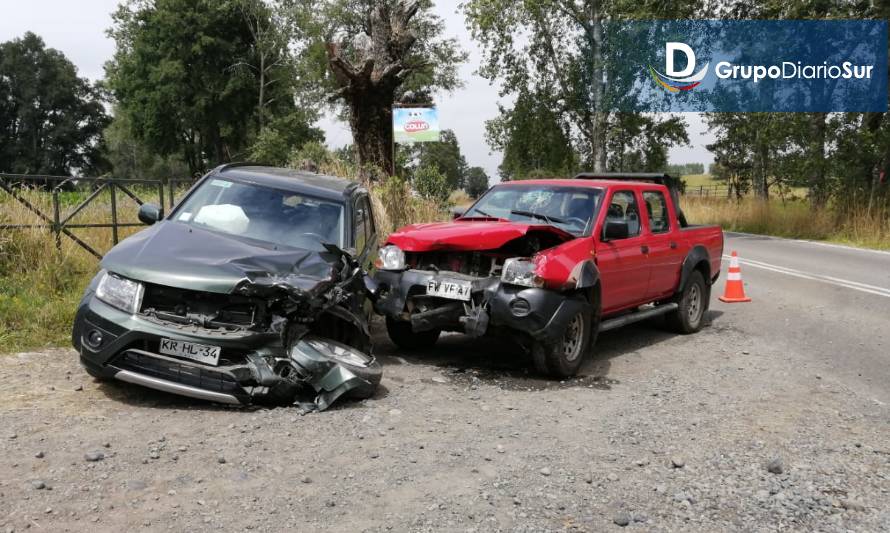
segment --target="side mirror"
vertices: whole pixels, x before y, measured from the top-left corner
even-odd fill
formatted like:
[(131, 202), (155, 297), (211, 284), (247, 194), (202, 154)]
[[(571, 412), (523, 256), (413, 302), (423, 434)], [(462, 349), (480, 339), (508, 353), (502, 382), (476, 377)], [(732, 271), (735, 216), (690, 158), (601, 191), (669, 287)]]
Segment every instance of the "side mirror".
[(604, 241), (618, 240), (627, 238), (629, 235), (629, 230), (628, 223), (624, 221), (607, 220), (604, 227), (603, 236)]
[(459, 218), (465, 214), (467, 210), (467, 207), (463, 206), (455, 206), (451, 208), (452, 218), (455, 219)]
[(140, 206), (138, 213), (138, 219), (143, 223), (147, 225), (151, 225), (161, 220), (163, 215), (161, 209), (156, 205), (148, 203), (145, 203)]

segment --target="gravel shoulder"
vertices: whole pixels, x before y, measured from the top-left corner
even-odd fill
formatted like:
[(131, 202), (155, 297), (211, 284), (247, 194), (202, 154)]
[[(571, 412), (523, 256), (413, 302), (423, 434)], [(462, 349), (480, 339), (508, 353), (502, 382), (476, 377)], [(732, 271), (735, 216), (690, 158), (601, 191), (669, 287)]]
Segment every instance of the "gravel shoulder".
[(596, 355), (579, 378), (564, 382), (543, 381), (524, 372), (525, 360), (508, 344), (448, 336), (426, 354), (398, 353), (375, 323), (375, 338), (385, 374), (378, 397), (302, 416), (296, 408), (257, 409), (223, 408), (120, 384), (95, 382), (81, 370), (71, 349), (0, 356), (0, 531), (148, 530), (369, 531), (631, 531), (877, 531), (890, 529), (890, 410), (880, 399), (812, 365), (807, 351), (778, 345), (735, 309), (715, 304), (710, 325), (697, 335), (675, 336), (647, 323), (602, 335)]

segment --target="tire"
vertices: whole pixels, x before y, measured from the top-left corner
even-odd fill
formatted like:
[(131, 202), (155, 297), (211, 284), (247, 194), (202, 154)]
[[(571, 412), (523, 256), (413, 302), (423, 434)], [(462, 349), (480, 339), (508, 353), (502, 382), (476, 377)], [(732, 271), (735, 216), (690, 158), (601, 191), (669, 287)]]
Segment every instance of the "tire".
[(576, 375), (587, 356), (591, 343), (595, 341), (596, 333), (592, 330), (595, 324), (590, 311), (582, 309), (572, 316), (566, 329), (560, 339), (554, 342), (535, 341), (532, 346), (532, 356), (535, 368), (540, 374), (553, 378), (567, 378)]
[(683, 334), (689, 334), (697, 332), (702, 328), (704, 315), (709, 308), (710, 288), (705, 282), (704, 278), (700, 271), (694, 270), (690, 276), (684, 289), (674, 301), (679, 305), (678, 309), (665, 315), (665, 323), (670, 330)]
[(386, 321), (386, 327), (389, 338), (400, 348), (405, 349), (418, 349), (432, 347), (436, 342), (442, 330), (437, 329), (421, 332), (414, 332), (410, 322), (397, 320), (387, 316)]

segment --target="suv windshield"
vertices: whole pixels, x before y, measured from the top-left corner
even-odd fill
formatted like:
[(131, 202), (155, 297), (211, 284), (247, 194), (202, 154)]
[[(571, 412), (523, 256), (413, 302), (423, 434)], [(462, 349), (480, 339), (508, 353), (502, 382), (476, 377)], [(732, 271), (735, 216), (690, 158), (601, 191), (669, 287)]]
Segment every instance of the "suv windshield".
[(322, 242), (335, 244), (342, 248), (344, 243), (344, 211), (342, 205), (289, 191), (221, 179), (208, 179), (178, 208), (173, 217), (175, 221), (223, 233), (296, 248), (319, 249)]
[(600, 204), (603, 193), (601, 189), (582, 187), (527, 185), (507, 185), (493, 188), (475, 203), (473, 207), (464, 214), (462, 218), (481, 217), (488, 217), (506, 219), (519, 222), (531, 222), (552, 225), (578, 236), (588, 233)]

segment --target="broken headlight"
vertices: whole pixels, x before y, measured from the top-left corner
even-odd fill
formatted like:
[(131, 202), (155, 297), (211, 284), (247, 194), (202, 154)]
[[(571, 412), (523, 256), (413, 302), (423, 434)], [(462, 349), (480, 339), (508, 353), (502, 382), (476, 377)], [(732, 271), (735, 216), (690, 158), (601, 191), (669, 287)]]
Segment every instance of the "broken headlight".
[(536, 265), (532, 260), (523, 258), (511, 258), (506, 260), (503, 266), (501, 279), (503, 283), (531, 287), (539, 287), (543, 286), (543, 279), (536, 274)]
[(139, 309), (144, 291), (144, 287), (141, 283), (106, 272), (98, 284), (96, 291), (96, 297), (107, 304), (124, 311), (135, 314)]
[(388, 245), (379, 250), (378, 257), (375, 266), (380, 269), (385, 270), (404, 270), (406, 267), (406, 261), (404, 252), (396, 246), (392, 245)]

